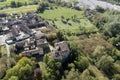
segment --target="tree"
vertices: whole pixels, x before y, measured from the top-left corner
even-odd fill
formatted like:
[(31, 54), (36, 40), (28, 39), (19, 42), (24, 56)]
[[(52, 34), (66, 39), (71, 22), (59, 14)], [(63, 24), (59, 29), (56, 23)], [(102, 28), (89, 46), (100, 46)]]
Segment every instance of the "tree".
[(66, 76), (61, 79), (64, 80), (81, 80), (80, 74), (77, 69), (76, 71), (73, 67), (72, 69), (64, 75)]
[(17, 2), (16, 5), (16, 7), (21, 7), (23, 4), (21, 2)]
[(114, 75), (112, 80), (120, 80), (120, 74), (116, 74)]
[(103, 72), (109, 76), (112, 76), (114, 74), (113, 70), (114, 72), (113, 65), (114, 60), (111, 56), (105, 55), (103, 55), (100, 60), (96, 63), (96, 65), (98, 68), (99, 69), (103, 71), (105, 71)]
[(2, 76), (5, 76), (7, 69), (8, 69), (14, 66), (16, 62), (13, 58), (2, 57), (1, 59), (0, 57), (0, 79), (4, 77)]
[(11, 5), (12, 8), (15, 8), (17, 5), (15, 1), (12, 1), (10, 5)]
[(60, 41), (64, 40), (64, 35), (62, 31), (58, 31), (57, 34), (57, 36)]
[(42, 78), (41, 77), (42, 73), (40, 69), (41, 68), (38, 68), (34, 70), (34, 79), (37, 80), (41, 80)]
[(109, 30), (112, 34), (112, 36), (116, 37), (119, 33), (120, 35), (120, 23), (118, 22), (112, 22), (108, 28), (108, 32)]
[(3, 76), (5, 75), (7, 69), (6, 65), (2, 64), (0, 64), (0, 79), (4, 77)]
[(14, 76), (10, 76), (12, 77), (8, 80), (19, 80), (18, 77)]
[[(61, 76), (61, 74), (60, 74), (62, 70), (62, 66), (61, 62), (58, 62), (53, 59), (52, 60), (49, 56), (49, 54), (47, 54), (44, 56), (43, 63), (45, 65), (42, 65), (46, 68), (44, 68), (45, 70), (41, 72), (43, 72), (42, 75), (42, 80), (48, 80), (46, 79), (53, 80), (58, 80), (56, 79), (60, 80)], [(41, 68), (41, 70), (42, 70), (42, 69)]]
[(81, 76), (81, 80), (97, 80), (99, 79), (96, 79), (94, 75), (91, 75), (94, 73), (92, 73), (87, 69), (85, 69), (80, 76)]
[(45, 2), (41, 2), (43, 3), (40, 3), (38, 9), (37, 7), (37, 12), (43, 13), (46, 8), (49, 7), (49, 3)]
[(99, 13), (104, 13), (105, 11), (105, 9), (99, 6), (97, 6), (96, 9), (96, 11), (101, 12)]
[(87, 58), (88, 57), (78, 56), (78, 58), (74, 61), (75, 65), (76, 68), (81, 72), (85, 70), (89, 65), (89, 62)]
[(51, 42), (55, 40), (56, 38), (57, 40), (57, 36), (56, 33), (49, 33), (51, 34), (47, 34), (47, 36), (46, 36), (48, 41)]
[(4, 76), (3, 80), (8, 80), (8, 79), (12, 77), (10, 76), (14, 76), (18, 77), (18, 80), (22, 79), (20, 80), (32, 79), (32, 75), (34, 67), (33, 62), (29, 59), (27, 57), (23, 57), (23, 58), (19, 60), (17, 64), (12, 68), (7, 70), (5, 77)]

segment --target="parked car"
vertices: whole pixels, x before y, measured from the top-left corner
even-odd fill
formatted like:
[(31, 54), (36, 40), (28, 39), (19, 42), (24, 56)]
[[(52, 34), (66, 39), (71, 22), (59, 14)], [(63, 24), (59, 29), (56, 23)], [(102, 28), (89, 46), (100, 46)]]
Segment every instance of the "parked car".
[(12, 40), (8, 40), (10, 39), (4, 41), (9, 45), (14, 43), (14, 41)]

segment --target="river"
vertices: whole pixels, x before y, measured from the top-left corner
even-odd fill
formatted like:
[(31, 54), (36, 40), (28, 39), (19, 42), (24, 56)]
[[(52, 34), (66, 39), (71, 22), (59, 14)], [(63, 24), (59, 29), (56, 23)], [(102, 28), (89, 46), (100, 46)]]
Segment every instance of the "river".
[(112, 4), (104, 1), (92, 0), (78, 0), (78, 6), (82, 7), (86, 8), (84, 7), (89, 7), (91, 9), (95, 9), (96, 6), (100, 6), (100, 7), (112, 9), (120, 11), (120, 6), (118, 5)]

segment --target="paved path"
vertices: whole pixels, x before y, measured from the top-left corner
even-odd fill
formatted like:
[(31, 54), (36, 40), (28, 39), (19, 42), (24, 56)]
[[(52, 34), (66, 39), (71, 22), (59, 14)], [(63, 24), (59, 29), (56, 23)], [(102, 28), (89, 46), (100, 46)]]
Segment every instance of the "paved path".
[(0, 45), (4, 45), (5, 43), (5, 36), (4, 35), (0, 35)]
[(49, 44), (50, 50), (52, 51), (56, 50), (54, 47)]
[(78, 0), (78, 4), (79, 2), (78, 6), (83, 7), (89, 7), (91, 9), (95, 9), (96, 6), (100, 6), (100, 7), (112, 9), (120, 11), (120, 6), (112, 4), (107, 2), (95, 0)]
[(6, 45), (7, 52), (7, 56), (10, 57), (10, 49), (8, 44), (4, 44)]
[[(7, 51), (7, 56), (10, 57), (10, 47), (9, 49), (10, 46), (9, 45), (5, 43)], [(5, 38), (6, 40), (6, 35)]]

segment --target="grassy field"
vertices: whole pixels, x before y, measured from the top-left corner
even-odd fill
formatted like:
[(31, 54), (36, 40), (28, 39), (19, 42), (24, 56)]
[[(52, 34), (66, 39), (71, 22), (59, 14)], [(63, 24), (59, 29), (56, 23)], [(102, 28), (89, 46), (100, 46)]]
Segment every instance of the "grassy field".
[[(39, 14), (40, 16), (46, 20), (52, 25), (58, 26), (56, 27), (59, 29), (60, 29), (71, 32), (72, 33), (82, 33), (83, 30), (80, 30), (80, 27), (84, 28), (87, 32), (90, 32), (97, 31), (97, 29), (94, 25), (89, 22), (89, 20), (85, 19), (83, 13), (84, 15), (84, 11), (79, 11), (74, 9), (63, 7), (60, 7), (56, 8), (52, 10), (47, 10), (42, 13)], [(66, 22), (68, 23), (65, 23), (61, 20), (65, 20), (65, 22), (67, 18), (68, 19), (69, 17), (69, 21)], [(73, 17), (75, 16), (77, 18), (75, 20), (77, 21), (73, 21)], [(63, 16), (64, 18), (65, 19), (62, 18)]]
[(0, 12), (4, 12), (9, 14), (15, 12), (21, 13), (20, 12), (35, 11), (37, 9), (37, 5), (28, 5), (30, 6), (25, 6), (18, 8), (10, 8), (2, 10), (0, 10)]
[(54, 18), (59, 19), (61, 19), (61, 16), (64, 16), (66, 18), (70, 18), (75, 15), (77, 15), (78, 18), (83, 18), (83, 17), (82, 13), (83, 15), (83, 11), (78, 11), (73, 9), (62, 7), (58, 7), (57, 9), (51, 10), (47, 10), (43, 13), (39, 15), (46, 19), (56, 19)]
[(3, 2), (0, 2), (0, 6), (2, 6), (11, 5), (9, 4), (13, 1), (18, 2), (18, 1), (23, 3), (27, 2), (25, 3), (29, 3), (33, 1), (31, 0), (7, 0)]
[(6, 50), (6, 46), (5, 45), (1, 45), (0, 48), (0, 54), (2, 54), (2, 56), (7, 54)]

